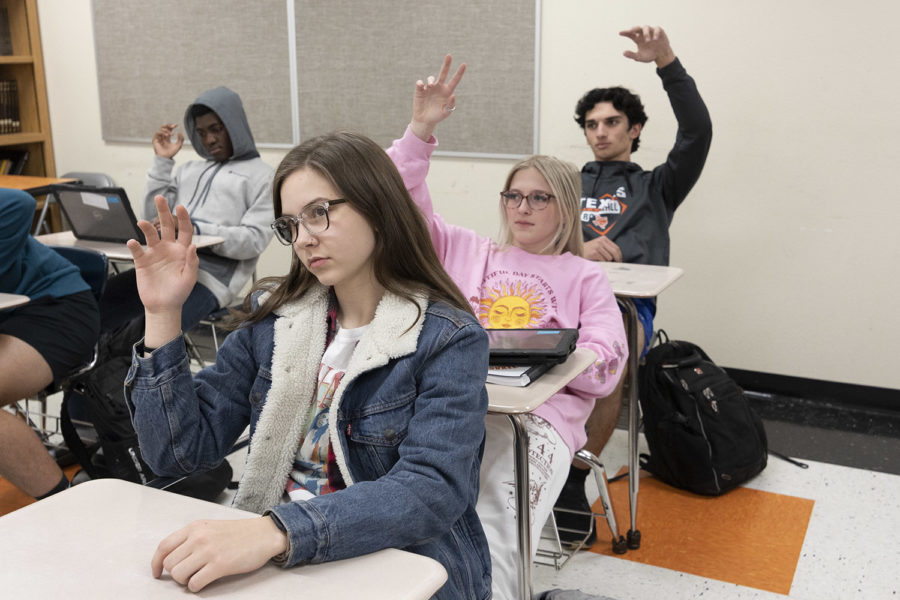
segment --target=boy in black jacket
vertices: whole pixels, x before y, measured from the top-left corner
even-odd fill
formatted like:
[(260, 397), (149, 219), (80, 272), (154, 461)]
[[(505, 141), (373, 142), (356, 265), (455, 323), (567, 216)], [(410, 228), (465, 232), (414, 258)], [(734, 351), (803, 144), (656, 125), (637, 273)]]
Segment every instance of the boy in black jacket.
[[(587, 92), (577, 103), (575, 119), (582, 129), (595, 160), (585, 164), (582, 170), (582, 227), (585, 243), (585, 257), (592, 260), (669, 265), (669, 226), (676, 210), (701, 175), (713, 134), (710, 116), (694, 82), (675, 55), (663, 28), (643, 26), (619, 32), (636, 43), (637, 51), (625, 51), (624, 56), (639, 62), (654, 62), (678, 123), (677, 138), (664, 163), (647, 171), (631, 161), (631, 154), (638, 150), (642, 128), (648, 120), (639, 96), (621, 87), (599, 88)], [(588, 441), (584, 448), (599, 456), (617, 424), (621, 407), (623, 378), (612, 395), (598, 400), (587, 424)], [(573, 464), (569, 478), (557, 503), (558, 507), (590, 510), (583, 490), (587, 470)], [(656, 308), (655, 299), (637, 299), (635, 303), (640, 323), (638, 337), (641, 353), (649, 345)], [(560, 524), (584, 529), (584, 521), (580, 522)]]

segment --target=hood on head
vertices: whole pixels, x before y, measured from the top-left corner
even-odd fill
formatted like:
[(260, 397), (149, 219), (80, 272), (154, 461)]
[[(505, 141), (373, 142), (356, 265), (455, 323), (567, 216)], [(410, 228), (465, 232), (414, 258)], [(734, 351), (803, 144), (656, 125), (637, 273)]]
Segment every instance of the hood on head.
[(186, 109), (184, 117), (184, 129), (197, 153), (207, 160), (212, 160), (195, 130), (195, 122), (190, 110), (196, 105), (203, 105), (214, 111), (227, 129), (233, 148), (233, 153), (229, 160), (242, 160), (259, 157), (246, 115), (243, 108), (242, 102), (238, 94), (226, 87), (222, 86), (204, 92)]

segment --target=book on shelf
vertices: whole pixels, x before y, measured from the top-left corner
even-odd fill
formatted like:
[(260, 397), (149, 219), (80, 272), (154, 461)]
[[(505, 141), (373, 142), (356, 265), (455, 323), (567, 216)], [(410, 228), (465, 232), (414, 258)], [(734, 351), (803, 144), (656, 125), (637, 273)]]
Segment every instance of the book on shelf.
[(0, 6), (0, 55), (12, 55), (13, 53), (11, 34), (8, 11), (6, 6)]
[(0, 134), (17, 133), (21, 131), (21, 124), (19, 114), (19, 106), (16, 80), (0, 80)]
[(497, 366), (493, 365), (489, 367), (487, 382), (495, 384), (519, 387), (525, 387), (536, 380), (550, 369), (555, 364), (551, 362), (546, 362), (532, 365), (514, 366)]
[(0, 175), (21, 175), (24, 171), (24, 167), (27, 162), (29, 154), (27, 150), (21, 149), (6, 149), (0, 151)]

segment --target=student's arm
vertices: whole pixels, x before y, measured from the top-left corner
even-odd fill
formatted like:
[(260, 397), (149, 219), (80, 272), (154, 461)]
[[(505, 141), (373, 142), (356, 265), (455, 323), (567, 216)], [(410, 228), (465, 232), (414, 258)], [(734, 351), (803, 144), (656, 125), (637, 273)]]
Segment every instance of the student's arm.
[(701, 174), (711, 144), (712, 128), (710, 116), (693, 79), (688, 75), (673, 51), (663, 28), (643, 26), (621, 31), (621, 35), (634, 41), (637, 46), (636, 51), (625, 51), (624, 56), (640, 62), (654, 62), (678, 123), (678, 130), (675, 143), (664, 164), (654, 169), (653, 176), (662, 187), (664, 200), (670, 216), (685, 198)]
[[(260, 375), (260, 366), (253, 357), (253, 327), (237, 329), (228, 337), (217, 356), (216, 363), (192, 377), (184, 342), (181, 336), (158, 348), (148, 357), (136, 357), (125, 383), (126, 399), (134, 421), (143, 457), (156, 473), (167, 476), (179, 476), (213, 468), (220, 463), (250, 421), (250, 397)], [(198, 521), (169, 535), (159, 545), (151, 561), (152, 575), (159, 578), (165, 569), (177, 581), (195, 592), (213, 580), (226, 575), (249, 572), (260, 567), (287, 547), (287, 538), (268, 517), (230, 521)], [(181, 562), (187, 554), (201, 564), (195, 568)]]
[(10, 292), (16, 288), (20, 282), (21, 273), (7, 273), (7, 269), (14, 269), (17, 267), (12, 258), (19, 255), (30, 233), (30, 228), (36, 209), (36, 202), (33, 197), (22, 191), (7, 189), (1, 189), (0, 194), (0, 281), (3, 285), (0, 290)]
[(456, 101), (454, 91), (465, 70), (465, 64), (461, 65), (452, 78), (447, 82), (451, 59), (449, 55), (445, 57), (438, 79), (429, 76), (427, 83), (417, 80), (413, 103), (413, 113), (411, 121), (402, 138), (395, 140), (387, 152), (397, 168), (410, 195), (425, 217), (433, 243), (440, 259), (443, 263), (453, 245), (460, 243), (477, 243), (477, 235), (470, 230), (446, 224), (434, 211), (432, 200), (426, 182), (431, 156), (438, 144), (433, 134), (436, 125), (451, 115)]
[(607, 396), (613, 391), (624, 371), (628, 354), (627, 339), (621, 314), (607, 277), (601, 266), (595, 263), (590, 265), (581, 276), (581, 308), (578, 347), (586, 347), (596, 352), (598, 357), (592, 365), (568, 384), (567, 388), (595, 398)]
[(665, 68), (657, 71), (669, 98), (678, 126), (675, 144), (668, 154), (666, 163), (654, 170), (654, 176), (661, 170), (663, 194), (667, 208), (671, 213), (680, 205), (700, 177), (710, 148), (712, 136), (712, 125), (709, 113), (697, 89), (695, 82), (686, 72), (678, 59)]

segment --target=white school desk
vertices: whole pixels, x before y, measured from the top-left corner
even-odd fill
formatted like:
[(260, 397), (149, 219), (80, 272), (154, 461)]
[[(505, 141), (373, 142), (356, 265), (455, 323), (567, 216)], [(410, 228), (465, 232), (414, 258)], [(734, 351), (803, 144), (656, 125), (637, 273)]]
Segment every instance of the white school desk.
[(28, 296), (16, 294), (4, 293), (0, 293), (0, 310), (11, 308), (26, 304), (31, 300)]
[[(92, 249), (105, 254), (110, 260), (127, 261), (133, 260), (130, 251), (124, 243), (106, 242), (76, 239), (72, 231), (60, 232), (34, 236), (36, 240), (48, 246), (61, 246)], [(208, 247), (225, 241), (222, 237), (207, 235), (194, 235), (192, 242), (198, 248)]]
[(533, 411), (586, 369), (598, 357), (594, 351), (584, 348), (577, 348), (564, 363), (555, 366), (529, 385), (525, 387), (516, 387), (497, 384), (487, 384), (489, 399), (488, 411), (507, 415), (512, 425), (514, 434), (514, 456), (515, 486), (518, 533), (518, 547), (520, 560), (519, 571), (519, 583), (520, 597), (524, 600), (531, 600), (531, 537), (530, 518), (521, 518), (522, 515), (530, 515), (528, 486), (529, 478), (528, 447), (528, 436), (521, 416)]
[(0, 553), (3, 563), (0, 573), (0, 588), (4, 596), (17, 599), (172, 598), (321, 598), (352, 600), (426, 600), (446, 582), (446, 572), (440, 564), (428, 557), (393, 549), (341, 561), (283, 569), (270, 563), (255, 572), (217, 580), (193, 596), (166, 573), (158, 581), (151, 576), (150, 561), (159, 542), (167, 535), (197, 519), (234, 519), (258, 516), (248, 512), (119, 480), (103, 479), (88, 482), (0, 517)]
[(639, 549), (641, 540), (640, 532), (637, 528), (637, 512), (639, 481), (638, 446), (638, 413), (639, 409), (638, 392), (638, 365), (640, 357), (638, 351), (637, 329), (638, 321), (637, 313), (631, 298), (655, 298), (683, 275), (683, 269), (672, 267), (624, 263), (602, 262), (614, 293), (628, 320), (628, 344), (629, 350), (627, 378), (627, 384), (629, 408), (628, 417), (628, 440), (630, 528), (627, 535), (627, 548), (632, 549)]

